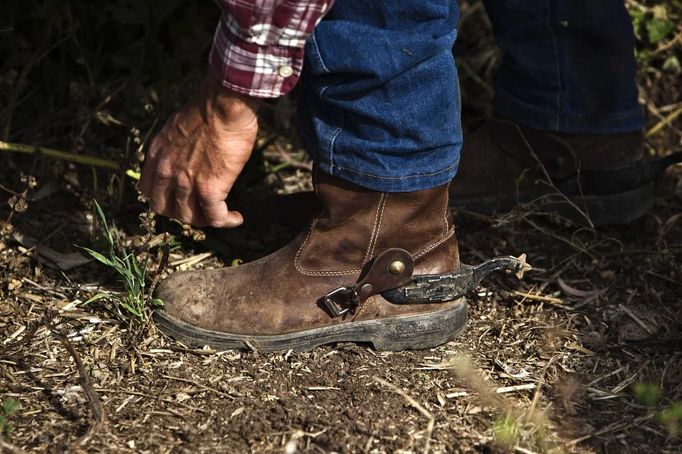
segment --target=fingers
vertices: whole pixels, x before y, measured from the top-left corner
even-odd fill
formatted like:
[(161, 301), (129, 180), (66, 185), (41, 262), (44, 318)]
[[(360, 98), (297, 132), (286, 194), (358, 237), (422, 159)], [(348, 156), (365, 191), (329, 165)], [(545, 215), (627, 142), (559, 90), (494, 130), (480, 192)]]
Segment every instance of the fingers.
[(201, 207), (204, 217), (208, 225), (218, 228), (230, 228), (240, 226), (244, 221), (242, 215), (236, 211), (229, 211), (225, 199), (209, 197), (199, 198), (199, 203)]
[(227, 195), (220, 192), (195, 191), (189, 181), (179, 185), (176, 177), (168, 176), (156, 161), (145, 163), (139, 186), (141, 192), (148, 196), (151, 209), (157, 214), (176, 219), (184, 223), (199, 226), (210, 226), (218, 228), (229, 228), (241, 225), (244, 221), (241, 213), (229, 210), (225, 202)]
[(155, 172), (155, 176), (149, 196), (149, 201), (151, 208), (155, 213), (170, 217), (174, 217), (175, 211), (175, 186), (170, 178), (166, 178), (159, 175), (158, 171)]
[(238, 211), (230, 210), (232, 211), (228, 211), (228, 217), (226, 223), (225, 228), (231, 228), (236, 227), (244, 223), (244, 219), (242, 215)]
[(178, 185), (167, 163), (161, 163), (159, 150), (163, 147), (169, 147), (168, 142), (165, 138), (165, 129), (153, 140), (146, 157), (139, 184), (139, 190), (149, 198), (150, 207), (155, 213), (179, 220), (184, 223), (191, 223), (195, 225), (202, 225), (203, 216), (197, 216), (201, 211), (196, 200), (192, 195), (191, 186), (184, 186)]
[(184, 223), (196, 226), (205, 226), (210, 225), (203, 214), (195, 193), (191, 188), (185, 188), (177, 186), (175, 192), (174, 191), (175, 203), (174, 217)]

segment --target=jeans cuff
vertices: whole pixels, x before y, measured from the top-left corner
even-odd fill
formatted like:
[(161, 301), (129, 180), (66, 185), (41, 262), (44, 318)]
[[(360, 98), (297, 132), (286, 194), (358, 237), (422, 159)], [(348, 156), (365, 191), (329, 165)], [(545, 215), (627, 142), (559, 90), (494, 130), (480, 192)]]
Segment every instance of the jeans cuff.
[(584, 115), (561, 113), (554, 111), (546, 111), (523, 102), (498, 87), (493, 104), (493, 112), (495, 116), (512, 120), (524, 126), (537, 129), (564, 133), (587, 134), (627, 133), (641, 130), (644, 125), (642, 110), (639, 106), (629, 110), (607, 115)]
[(400, 176), (389, 176), (375, 175), (359, 169), (353, 169), (324, 161), (318, 161), (314, 155), (313, 159), (321, 171), (366, 188), (377, 191), (386, 192), (410, 192), (429, 189), (449, 183), (454, 177), (457, 172), (457, 163), (438, 171), (420, 174), (416, 174)]

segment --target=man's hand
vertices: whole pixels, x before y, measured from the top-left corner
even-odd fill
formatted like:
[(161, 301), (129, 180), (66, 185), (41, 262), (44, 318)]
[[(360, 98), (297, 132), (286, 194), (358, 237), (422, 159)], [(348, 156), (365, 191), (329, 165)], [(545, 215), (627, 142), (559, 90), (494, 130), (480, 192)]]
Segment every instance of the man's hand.
[(235, 227), (243, 223), (243, 218), (239, 212), (227, 210), (226, 199), (228, 194), (251, 154), (258, 129), (256, 113), (259, 100), (235, 93), (222, 87), (214, 77), (209, 73), (191, 101), (171, 117), (153, 140), (146, 156), (139, 187), (142, 193), (149, 197), (152, 211), (196, 226)]

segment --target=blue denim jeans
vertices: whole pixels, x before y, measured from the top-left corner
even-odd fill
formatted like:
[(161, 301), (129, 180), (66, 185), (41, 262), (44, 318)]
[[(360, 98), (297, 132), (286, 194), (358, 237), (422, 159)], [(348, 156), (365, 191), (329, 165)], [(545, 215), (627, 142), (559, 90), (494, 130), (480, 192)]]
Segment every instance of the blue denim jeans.
[[(305, 147), (322, 171), (374, 190), (397, 192), (427, 189), (447, 183), (455, 176), (463, 139), (460, 118), (460, 96), (452, 51), (459, 12), (454, 0), (336, 0), (333, 7), (308, 40), (299, 104), (298, 127)], [(485, 2), (503, 56), (496, 79), (494, 113), (532, 128), (571, 133), (613, 133), (640, 130), (643, 122), (635, 85), (634, 33), (622, 0), (490, 0)]]

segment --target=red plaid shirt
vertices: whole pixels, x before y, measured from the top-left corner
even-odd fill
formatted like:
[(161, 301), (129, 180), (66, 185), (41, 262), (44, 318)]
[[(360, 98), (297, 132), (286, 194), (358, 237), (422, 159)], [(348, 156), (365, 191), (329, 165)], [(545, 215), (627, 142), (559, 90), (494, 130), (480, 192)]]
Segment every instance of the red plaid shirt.
[(334, 0), (216, 0), (222, 11), (222, 16), (217, 28), (209, 59), (210, 65), (224, 87), (240, 93), (259, 98), (278, 97), (291, 90), (299, 79), (303, 63), (305, 41), (312, 32), (314, 28), (331, 6)]

